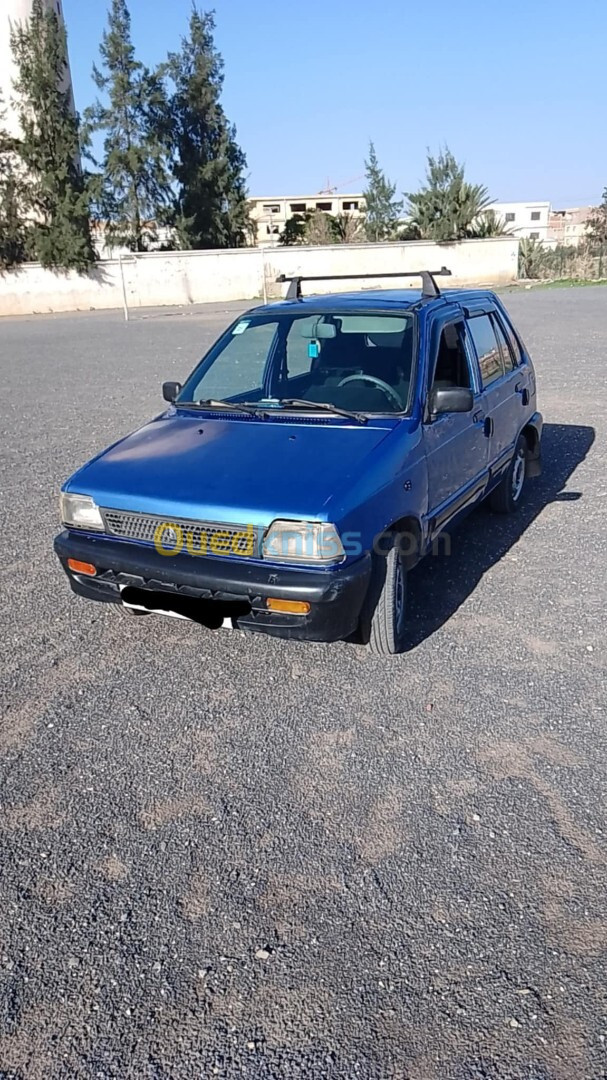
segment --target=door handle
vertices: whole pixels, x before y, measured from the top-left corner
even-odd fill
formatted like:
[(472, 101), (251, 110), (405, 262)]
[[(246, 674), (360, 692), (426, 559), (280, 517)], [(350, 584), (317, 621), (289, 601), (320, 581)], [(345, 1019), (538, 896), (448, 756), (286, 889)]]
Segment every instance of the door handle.
[(518, 382), (515, 386), (515, 392), (521, 395), (521, 398), (523, 406), (528, 405), (529, 401), (529, 392), (527, 388), (523, 386), (522, 382)]

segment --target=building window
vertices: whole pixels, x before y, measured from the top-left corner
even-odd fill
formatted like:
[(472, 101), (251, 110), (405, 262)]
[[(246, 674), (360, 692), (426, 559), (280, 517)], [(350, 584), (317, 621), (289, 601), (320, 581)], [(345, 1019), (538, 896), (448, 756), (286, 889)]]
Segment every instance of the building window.
[(505, 221), (508, 222), (514, 222), (516, 217), (515, 213), (511, 212), (507, 212), (505, 215)]
[(291, 213), (296, 214), (305, 213), (307, 209), (307, 206), (305, 202), (298, 202), (296, 203), (290, 203), (290, 209)]
[(343, 211), (359, 211), (359, 201), (345, 201), (343, 204)]
[(332, 202), (316, 202), (316, 209), (322, 211), (331, 212), (333, 206)]
[(264, 213), (269, 214), (276, 214), (280, 213), (280, 204), (263, 204), (262, 209)]
[(530, 235), (530, 239), (535, 240), (539, 240), (540, 235), (538, 231), (533, 231), (528, 235)]
[(532, 211), (531, 214), (531, 221), (537, 222), (540, 221), (541, 216), (539, 211)]

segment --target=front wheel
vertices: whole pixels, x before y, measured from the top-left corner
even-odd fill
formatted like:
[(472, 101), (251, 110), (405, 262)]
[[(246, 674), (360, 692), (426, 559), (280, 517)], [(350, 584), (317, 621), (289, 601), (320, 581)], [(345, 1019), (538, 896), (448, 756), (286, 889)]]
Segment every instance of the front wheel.
[(527, 471), (527, 443), (525, 437), (521, 435), (517, 442), (513, 458), (505, 474), (499, 484), (489, 497), (491, 509), (499, 513), (513, 513), (518, 509), (522, 500)]
[(398, 538), (397, 536), (386, 557), (376, 556), (372, 587), (374, 593), (375, 605), (371, 614), (368, 643), (371, 651), (379, 655), (395, 655), (401, 653), (405, 647), (407, 572)]

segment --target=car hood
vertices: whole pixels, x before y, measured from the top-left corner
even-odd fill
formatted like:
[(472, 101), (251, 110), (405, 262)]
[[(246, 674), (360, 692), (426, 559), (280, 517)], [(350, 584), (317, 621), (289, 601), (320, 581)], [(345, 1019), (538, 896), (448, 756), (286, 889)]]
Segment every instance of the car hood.
[(65, 487), (69, 491), (91, 495), (100, 506), (170, 517), (267, 526), (275, 517), (330, 520), (330, 504), (336, 495), (360, 476), (361, 468), (398, 421), (374, 420), (365, 425), (326, 418), (287, 417), (263, 419), (185, 413), (172, 409), (104, 451), (75, 474)]

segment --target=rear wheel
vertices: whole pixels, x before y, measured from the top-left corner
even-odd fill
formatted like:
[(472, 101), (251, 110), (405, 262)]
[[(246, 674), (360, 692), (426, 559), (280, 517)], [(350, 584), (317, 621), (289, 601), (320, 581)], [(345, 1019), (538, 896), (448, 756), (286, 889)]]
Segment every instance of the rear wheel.
[(491, 509), (499, 513), (514, 513), (518, 508), (522, 500), (527, 472), (527, 443), (525, 437), (521, 435), (517, 442), (513, 458), (503, 478), (489, 497)]
[(372, 608), (368, 641), (371, 651), (379, 655), (395, 655), (401, 653), (405, 647), (407, 572), (399, 541), (400, 537), (396, 536), (392, 546), (386, 556), (376, 556), (373, 578), (370, 587)]

